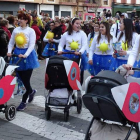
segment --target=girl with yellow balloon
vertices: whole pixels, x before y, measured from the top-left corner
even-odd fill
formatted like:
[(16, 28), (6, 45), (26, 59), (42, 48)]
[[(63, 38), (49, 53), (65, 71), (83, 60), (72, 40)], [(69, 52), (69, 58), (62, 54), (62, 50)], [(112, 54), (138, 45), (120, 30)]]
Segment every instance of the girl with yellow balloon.
[(113, 40), (111, 34), (110, 36), (110, 32), (109, 23), (108, 22), (104, 22), (104, 21), (100, 23), (99, 35), (95, 37), (94, 37), (93, 41), (89, 50), (89, 64), (93, 65), (94, 75), (97, 75), (100, 71), (105, 70), (109, 70), (110, 65), (112, 61), (112, 57), (113, 49), (112, 44)]
[[(91, 46), (94, 36), (95, 37), (99, 35), (99, 22), (95, 22), (94, 27), (90, 25), (90, 27), (89, 25), (91, 33), (89, 33), (88, 38), (88, 43), (87, 52), (89, 55), (89, 50)], [(87, 68), (90, 74), (93, 75), (94, 75), (93, 65), (89, 64), (88, 64)]]
[[(57, 47), (60, 40), (61, 36), (60, 37), (56, 35), (54, 32), (55, 27), (55, 23), (53, 22), (50, 23), (50, 28), (51, 30), (46, 33), (43, 39), (44, 42), (47, 43), (42, 53), (42, 56), (46, 57), (50, 57), (54, 55), (56, 55)], [(55, 37), (57, 36), (57, 38)]]
[(134, 32), (134, 29), (133, 24), (131, 19), (123, 19), (120, 24), (120, 31), (117, 37), (118, 38), (114, 38), (114, 43), (116, 43), (116, 42), (120, 44), (118, 51), (115, 47), (113, 55), (114, 58), (112, 63), (110, 67), (110, 70), (114, 71), (120, 66), (124, 64), (127, 64), (127, 62), (130, 52), (131, 54), (132, 48), (133, 48), (135, 44), (135, 40), (137, 36), (137, 33)]
[[(68, 31), (63, 34), (58, 47), (58, 54), (63, 54), (61, 53), (66, 52), (70, 53), (73, 52), (73, 54), (64, 54), (62, 55), (72, 60), (74, 59), (75, 61), (76, 59), (77, 63), (80, 58), (80, 54), (82, 58), (81, 61), (81, 83), (82, 85), (83, 81), (84, 70), (87, 69), (87, 59), (85, 51), (86, 51), (87, 43), (87, 37), (85, 33), (81, 30), (80, 31), (81, 26), (81, 22), (80, 19), (75, 17), (75, 19), (74, 17), (69, 25), (68, 29), (67, 29)], [(65, 46), (65, 50), (64, 48)]]
[(22, 100), (20, 104), (17, 108), (17, 111), (20, 111), (25, 109), (26, 107), (27, 98), (29, 103), (32, 102), (33, 99), (36, 92), (36, 90), (33, 90), (30, 83), (30, 80), (33, 70), (34, 69), (38, 67), (39, 67), (38, 59), (36, 53), (34, 49), (36, 40), (36, 36), (35, 31), (31, 28), (26, 25), (30, 23), (30, 17), (26, 11), (19, 11), (18, 18), (20, 23), (20, 27), (15, 28), (13, 31), (8, 47), (8, 51), (7, 56), (11, 57), (13, 48), (13, 47), (16, 43), (16, 46), (13, 53), (16, 55), (17, 55), (17, 57), (13, 57), (11, 58), (13, 63), (16, 64), (16, 63), (19, 59), (19, 57), (22, 58), (21, 63), (20, 61), (19, 66), (17, 69), (17, 74), (23, 83), (26, 89), (26, 91), (22, 98)]

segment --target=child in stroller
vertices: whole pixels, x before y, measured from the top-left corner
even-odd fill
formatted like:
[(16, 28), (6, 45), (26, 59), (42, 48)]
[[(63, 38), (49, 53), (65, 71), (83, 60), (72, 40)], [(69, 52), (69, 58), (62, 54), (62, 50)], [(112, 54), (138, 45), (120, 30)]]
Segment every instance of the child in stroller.
[(16, 106), (14, 105), (7, 105), (8, 100), (10, 99), (14, 90), (16, 83), (16, 79), (13, 75), (14, 71), (18, 66), (17, 67), (18, 63), (22, 60), (21, 59), (14, 65), (13, 65), (6, 63), (3, 57), (0, 57), (0, 112), (6, 113), (5, 114), (5, 118), (9, 121), (13, 120), (15, 118), (16, 114)]
[[(45, 109), (46, 119), (49, 120), (51, 115), (51, 108), (65, 109), (64, 110), (64, 120), (67, 121), (68, 121), (69, 115), (69, 109), (72, 105), (76, 105), (77, 107), (77, 112), (80, 113), (82, 108), (82, 99), (81, 94), (80, 73), (80, 69), (77, 63), (65, 57), (56, 55), (57, 56), (53, 56), (47, 59), (47, 63), (45, 79), (45, 87), (48, 91), (48, 95), (46, 97)], [(53, 96), (51, 95), (55, 93), (56, 93), (55, 96)], [(77, 97), (76, 95), (77, 93)]]
[[(117, 86), (126, 84), (128, 83), (124, 77), (119, 74), (112, 71), (101, 71), (101, 72), (96, 75), (96, 76), (86, 80), (86, 89), (85, 94), (83, 97), (83, 101), (86, 107), (94, 117), (93, 118), (88, 128), (85, 138), (85, 140), (91, 140), (95, 139), (95, 134), (97, 138), (97, 130), (100, 135), (100, 137), (98, 134), (98, 140), (102, 137), (102, 140), (117, 140), (119, 139), (124, 140), (128, 140), (130, 136), (131, 133), (134, 134), (133, 140), (135, 139), (140, 140), (139, 123), (128, 120), (122, 111), (117, 104), (112, 94), (111, 89)], [(110, 130), (102, 127), (105, 125), (102, 125), (102, 124), (107, 121), (111, 121)], [(115, 137), (111, 138), (107, 136), (107, 135), (103, 137), (103, 130), (105, 130), (105, 129), (109, 131), (104, 134), (112, 134)], [(121, 131), (118, 130), (116, 126), (118, 126), (119, 123), (119, 128)], [(126, 127), (125, 126), (130, 124), (130, 128)], [(91, 133), (91, 128), (95, 130), (92, 130), (93, 133)], [(134, 127), (136, 131), (131, 131), (133, 130)], [(116, 139), (115, 135), (116, 136), (117, 135), (114, 134), (118, 134)], [(114, 131), (116, 129), (118, 132)], [(95, 125), (97, 126), (95, 129)], [(100, 130), (98, 129), (100, 126)], [(117, 125), (113, 125), (116, 124), (117, 122)], [(108, 132), (110, 131), (113, 133)], [(114, 128), (116, 128), (115, 129), (111, 129)], [(121, 96), (120, 99), (122, 98)], [(101, 125), (99, 124), (102, 123)], [(96, 128), (96, 133), (95, 131)]]

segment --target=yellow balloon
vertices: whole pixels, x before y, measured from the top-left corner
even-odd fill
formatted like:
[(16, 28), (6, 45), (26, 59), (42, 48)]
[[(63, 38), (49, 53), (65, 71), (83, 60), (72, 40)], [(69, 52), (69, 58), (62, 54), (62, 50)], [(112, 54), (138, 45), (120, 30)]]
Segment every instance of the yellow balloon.
[(70, 45), (71, 49), (74, 50), (78, 49), (78, 45), (80, 45), (76, 42), (72, 42)]
[(48, 39), (53, 39), (54, 37), (54, 33), (50, 32), (49, 30), (46, 37)]
[(24, 42), (24, 38), (20, 36), (18, 36), (18, 38), (17, 36), (15, 40), (17, 44), (22, 45)]
[(102, 52), (106, 52), (108, 49), (108, 44), (104, 43), (102, 43), (99, 48)]
[(121, 46), (122, 44), (122, 49), (125, 51), (129, 50), (128, 49), (128, 44), (123, 42), (122, 42)]

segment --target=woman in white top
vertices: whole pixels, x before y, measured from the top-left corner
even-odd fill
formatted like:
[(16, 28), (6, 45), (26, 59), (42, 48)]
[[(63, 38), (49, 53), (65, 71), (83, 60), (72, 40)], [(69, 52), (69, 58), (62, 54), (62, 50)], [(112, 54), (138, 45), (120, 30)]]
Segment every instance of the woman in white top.
[(94, 74), (95, 75), (96, 75), (102, 70), (109, 70), (110, 64), (111, 64), (113, 49), (112, 44), (113, 40), (111, 34), (110, 36), (110, 32), (109, 23), (107, 22), (101, 22), (100, 25), (100, 32), (98, 36), (94, 37), (92, 44), (89, 51), (89, 64), (93, 64)]
[(121, 44), (117, 47), (119, 48), (115, 48), (115, 51), (113, 55), (114, 58), (112, 63), (110, 67), (110, 71), (111, 70), (115, 71), (120, 65), (128, 63), (127, 62), (127, 60), (131, 51), (132, 51), (133, 45), (134, 47), (136, 36), (137, 38), (137, 33), (134, 32), (134, 29), (133, 24), (131, 19), (123, 19), (120, 24), (120, 31), (122, 31), (118, 34), (117, 39), (112, 38), (114, 43), (118, 42)]
[[(89, 50), (91, 46), (94, 36), (95, 37), (99, 35), (99, 26), (100, 26), (99, 22), (95, 22), (94, 27), (90, 27), (92, 28), (92, 32), (90, 33), (89, 33), (88, 37), (88, 41), (87, 54), (89, 54)], [(87, 65), (89, 73), (92, 75), (94, 75), (93, 65), (89, 64), (88, 63), (88, 67)]]
[[(68, 31), (64, 33), (61, 38), (58, 48), (58, 54), (62, 54), (62, 52), (74, 52), (74, 54), (65, 54), (62, 56), (68, 57), (70, 59), (79, 59), (79, 55), (82, 55), (81, 69), (82, 73), (81, 74), (81, 83), (83, 83), (83, 72), (86, 68), (87, 66), (87, 62), (85, 60), (86, 56), (85, 52), (87, 48), (87, 37), (85, 33), (81, 30), (80, 31), (81, 22), (79, 18), (73, 18), (67, 30)], [(65, 50), (64, 48), (65, 45)]]
[(43, 40), (46, 44), (47, 43), (42, 53), (42, 56), (46, 57), (50, 57), (54, 55), (56, 55), (56, 51), (58, 50), (58, 44), (60, 40), (61, 37), (59, 37), (56, 35), (55, 35), (53, 31), (55, 27), (55, 22), (52, 21), (50, 24), (50, 31), (47, 31), (47, 32), (44, 37)]
[(15, 64), (19, 59), (18, 57), (19, 57), (24, 59), (19, 63), (19, 68), (17, 68), (17, 72), (26, 89), (26, 93), (23, 96), (22, 101), (18, 107), (17, 108), (18, 111), (23, 110), (26, 108), (26, 101), (28, 97), (30, 97), (29, 98), (28, 102), (30, 103), (33, 99), (34, 96), (36, 92), (36, 90), (32, 90), (30, 83), (30, 79), (34, 68), (40, 67), (39, 66), (38, 59), (36, 53), (34, 49), (36, 40), (36, 36), (35, 31), (31, 28), (26, 25), (30, 23), (30, 16), (26, 13), (23, 11), (22, 10), (18, 16), (18, 18), (20, 23), (20, 27), (15, 28), (12, 34), (8, 47), (8, 51), (7, 56), (9, 56), (10, 58), (14, 46), (16, 43), (16, 47), (13, 54), (17, 55), (19, 56), (17, 57), (13, 57), (11, 61)]
[[(131, 52), (130, 53), (129, 57), (128, 58), (127, 64), (122, 65), (127, 69), (129, 70), (132, 69), (133, 66), (135, 62), (139, 55), (140, 49), (140, 35), (138, 35), (136, 39), (134, 47), (133, 47)], [(138, 62), (137, 67), (140, 68), (140, 63), (139, 64)]]

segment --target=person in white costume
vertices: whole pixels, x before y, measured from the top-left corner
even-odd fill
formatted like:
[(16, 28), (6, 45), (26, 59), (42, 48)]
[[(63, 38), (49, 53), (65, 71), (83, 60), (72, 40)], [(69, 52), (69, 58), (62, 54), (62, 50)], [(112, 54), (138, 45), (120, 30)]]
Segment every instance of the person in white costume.
[(110, 65), (112, 60), (113, 47), (112, 46), (113, 40), (111, 35), (110, 34), (109, 23), (105, 21), (103, 21), (102, 23), (101, 21), (100, 27), (100, 31), (99, 35), (94, 38), (91, 46), (89, 52), (89, 62), (92, 66), (93, 63), (94, 75), (96, 75), (102, 70), (109, 70)]
[[(91, 46), (92, 42), (94, 38), (95, 37), (99, 35), (99, 26), (100, 26), (99, 22), (95, 22), (95, 24), (93, 28), (93, 30), (90, 34), (89, 32), (88, 39), (88, 43), (87, 52), (89, 55), (89, 50)], [(94, 75), (93, 65), (89, 64), (88, 65), (88, 70), (91, 75)]]
[(11, 57), (12, 53), (11, 55), (14, 46), (16, 43), (16, 48), (15, 48), (13, 53), (19, 56), (17, 57), (12, 57), (12, 61), (14, 64), (20, 59), (18, 58), (19, 57), (22, 58), (23, 58), (21, 62), (19, 64), (19, 68), (17, 68), (17, 74), (18, 74), (26, 89), (26, 93), (23, 96), (22, 101), (18, 107), (17, 106), (17, 111), (24, 110), (26, 107), (26, 101), (29, 96), (29, 98), (28, 103), (32, 102), (33, 99), (36, 92), (36, 90), (32, 90), (30, 83), (30, 79), (34, 68), (40, 67), (39, 66), (39, 65), (36, 53), (34, 49), (35, 45), (36, 39), (35, 31), (31, 28), (26, 25), (30, 23), (30, 17), (27, 12), (21, 11), (19, 12), (18, 18), (20, 23), (20, 27), (15, 28), (12, 34), (8, 47), (8, 51), (7, 56)]
[(113, 55), (114, 58), (112, 63), (110, 67), (110, 70), (115, 71), (120, 65), (128, 63), (127, 62), (127, 60), (131, 51), (135, 44), (135, 40), (137, 36), (137, 34), (138, 33), (134, 32), (134, 29), (133, 24), (131, 19), (123, 19), (123, 21), (121, 21), (120, 27), (120, 31), (121, 31), (118, 35), (117, 39), (113, 39), (114, 43), (118, 43), (118, 41), (120, 45), (116, 47)]
[[(74, 52), (74, 54), (65, 54), (62, 56), (68, 57), (70, 59), (79, 59), (79, 55), (82, 55), (81, 66), (81, 83), (83, 83), (83, 75), (84, 71), (87, 67), (86, 52), (85, 52), (87, 49), (87, 37), (85, 33), (81, 30), (80, 31), (81, 21), (79, 18), (73, 18), (70, 24), (69, 23), (68, 31), (63, 34), (60, 40), (60, 42), (58, 48), (58, 54), (62, 54), (62, 52)], [(64, 48), (65, 45), (65, 50)]]
[[(135, 62), (139, 55), (140, 49), (140, 35), (138, 35), (136, 39), (134, 47), (133, 47), (131, 52), (128, 58), (127, 64), (125, 64), (122, 66), (128, 70), (132, 69), (133, 66)], [(140, 69), (140, 66), (139, 67)]]

